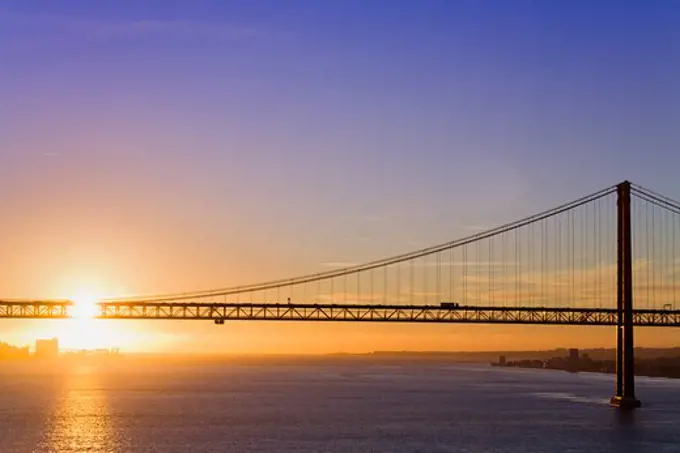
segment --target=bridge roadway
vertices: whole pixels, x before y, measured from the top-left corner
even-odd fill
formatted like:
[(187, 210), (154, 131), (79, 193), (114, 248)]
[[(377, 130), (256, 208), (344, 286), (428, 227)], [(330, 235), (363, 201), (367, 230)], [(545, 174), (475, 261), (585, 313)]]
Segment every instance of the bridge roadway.
[[(571, 325), (587, 325), (614, 326), (617, 322), (617, 310), (600, 308), (491, 307), (463, 306), (452, 308), (444, 308), (439, 305), (376, 305), (354, 304), (312, 304), (294, 303), (288, 304), (260, 303), (162, 302), (100, 302), (98, 308), (97, 319), (195, 320), (212, 320), (219, 324), (225, 321), (240, 320), (260, 321), (349, 322), (455, 323)], [(67, 300), (55, 301), (0, 301), (0, 318), (47, 319), (61, 319), (70, 317), (69, 312), (74, 303)], [(633, 311), (633, 325), (653, 327), (680, 327), (680, 310), (641, 309)]]

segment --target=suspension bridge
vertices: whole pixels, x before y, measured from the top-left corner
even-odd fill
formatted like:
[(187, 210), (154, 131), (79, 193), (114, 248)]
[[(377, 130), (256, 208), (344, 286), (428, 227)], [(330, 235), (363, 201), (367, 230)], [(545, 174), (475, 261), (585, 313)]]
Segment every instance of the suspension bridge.
[[(617, 364), (616, 391), (612, 404), (627, 409), (638, 407), (634, 385), (634, 327), (680, 327), (678, 271), (680, 239), (680, 202), (626, 181), (553, 209), (458, 240), (363, 264), (292, 278), (207, 291), (99, 300), (96, 317), (103, 319), (210, 320), (218, 324), (238, 320), (263, 321), (526, 324), (615, 326), (617, 335)], [(75, 304), (68, 300), (0, 300), (0, 318), (69, 318)]]

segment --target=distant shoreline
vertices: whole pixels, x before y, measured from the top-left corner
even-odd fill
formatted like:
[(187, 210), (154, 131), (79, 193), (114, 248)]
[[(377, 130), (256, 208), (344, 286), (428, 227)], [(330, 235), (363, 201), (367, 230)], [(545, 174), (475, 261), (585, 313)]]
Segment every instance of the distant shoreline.
[[(506, 368), (538, 369), (567, 371), (572, 373), (589, 372), (612, 374), (616, 373), (617, 365), (615, 360), (595, 360), (584, 354), (583, 356), (573, 357), (564, 356), (551, 358), (547, 360), (533, 359), (526, 359), (514, 361), (507, 361), (503, 355), (500, 362), (491, 362), (491, 366)], [(642, 358), (636, 357), (635, 364), (635, 376), (658, 377), (672, 379), (680, 379), (680, 355), (651, 358)]]
[[(507, 360), (546, 360), (567, 355), (568, 348), (557, 348), (544, 350), (500, 351), (378, 351), (358, 353), (339, 352), (329, 353), (304, 353), (258, 354), (200, 353), (182, 353), (162, 352), (154, 353), (121, 351), (121, 358), (130, 359), (161, 359), (194, 361), (217, 360), (270, 360), (274, 361), (301, 360), (305, 361), (347, 359), (366, 361), (381, 361), (399, 360), (474, 363), (488, 363), (496, 360), (501, 356), (505, 356)], [(635, 348), (636, 359), (652, 359), (674, 357), (680, 357), (680, 346), (665, 348)], [(615, 360), (616, 352), (614, 348), (590, 348), (579, 350), (583, 354), (587, 354), (591, 359), (604, 361)], [(5, 358), (0, 355), (0, 361), (7, 360), (15, 361), (24, 359)]]

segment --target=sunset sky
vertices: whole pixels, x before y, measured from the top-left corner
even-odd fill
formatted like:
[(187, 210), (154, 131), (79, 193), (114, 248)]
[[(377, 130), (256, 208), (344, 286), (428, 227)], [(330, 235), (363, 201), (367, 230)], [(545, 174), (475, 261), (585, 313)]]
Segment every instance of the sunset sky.
[[(534, 213), (627, 179), (680, 199), (680, 2), (633, 2), (299, 1), (185, 1), (181, 5), (162, 1), (7, 1), (0, 4), (0, 298), (74, 297), (84, 293), (107, 296), (210, 289), (324, 270), (339, 263), (357, 263), (442, 242)], [(116, 346), (135, 351), (284, 352), (366, 351), (385, 349), (487, 349), (614, 345), (612, 329), (456, 326), (388, 326), (236, 323), (223, 326), (186, 322), (0, 321), (0, 341), (27, 344), (37, 337), (60, 335), (67, 347)], [(680, 344), (678, 333), (640, 331), (639, 344)]]

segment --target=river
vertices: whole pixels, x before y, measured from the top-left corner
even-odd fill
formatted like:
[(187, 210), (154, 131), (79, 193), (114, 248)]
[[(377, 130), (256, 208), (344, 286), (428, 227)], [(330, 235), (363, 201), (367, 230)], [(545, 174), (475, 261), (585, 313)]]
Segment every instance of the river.
[(0, 450), (4, 453), (122, 452), (353, 452), (680, 452), (680, 380), (638, 378), (638, 395), (646, 407), (628, 415), (609, 407), (614, 376), (587, 373), (573, 374), (559, 371), (508, 369), (477, 365), (402, 362), (382, 363), (351, 359), (316, 361), (289, 359), (274, 362), (240, 361), (187, 362), (175, 361), (137, 361), (123, 358), (113, 363), (48, 367), (0, 361)]

